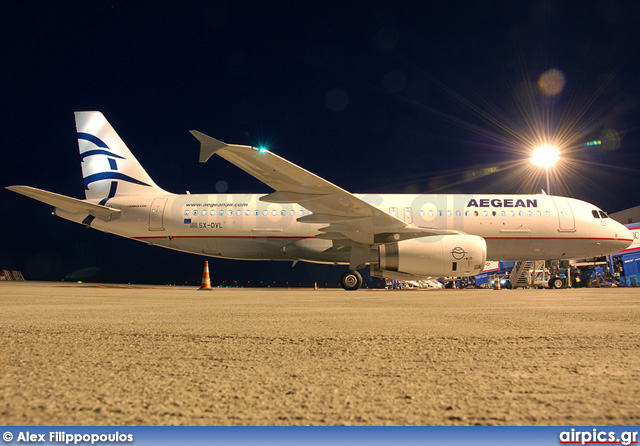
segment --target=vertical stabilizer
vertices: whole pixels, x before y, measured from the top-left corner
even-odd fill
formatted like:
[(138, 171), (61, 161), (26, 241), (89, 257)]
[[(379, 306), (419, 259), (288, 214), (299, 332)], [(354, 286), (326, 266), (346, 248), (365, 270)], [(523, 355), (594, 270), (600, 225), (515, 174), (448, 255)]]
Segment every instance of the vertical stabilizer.
[(75, 113), (77, 132), (86, 199), (108, 199), (117, 196), (132, 195), (163, 194), (167, 193), (156, 185), (106, 119), (102, 113), (96, 111)]

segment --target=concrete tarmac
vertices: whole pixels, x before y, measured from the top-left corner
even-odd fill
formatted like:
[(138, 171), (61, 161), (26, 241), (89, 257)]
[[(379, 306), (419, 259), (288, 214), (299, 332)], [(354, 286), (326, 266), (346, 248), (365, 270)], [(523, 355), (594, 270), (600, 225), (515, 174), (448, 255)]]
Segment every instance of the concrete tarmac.
[(179, 287), (100, 288), (60, 283), (0, 282), (0, 425), (640, 425), (640, 289), (529, 290), (360, 291), (285, 289), (216, 289), (211, 292)]

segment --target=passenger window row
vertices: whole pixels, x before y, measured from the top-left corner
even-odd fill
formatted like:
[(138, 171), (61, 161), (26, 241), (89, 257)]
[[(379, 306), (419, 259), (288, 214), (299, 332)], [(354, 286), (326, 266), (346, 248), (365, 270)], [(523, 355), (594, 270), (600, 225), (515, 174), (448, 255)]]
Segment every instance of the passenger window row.
[[(243, 210), (209, 210), (195, 210), (185, 210), (183, 215), (187, 216), (191, 215), (196, 216), (200, 215), (205, 216), (209, 215), (213, 216), (217, 215), (222, 216), (226, 215), (231, 216), (235, 215), (239, 216), (243, 215), (248, 216), (252, 215), (257, 216), (261, 215), (266, 216), (270, 214), (273, 216), (284, 216), (288, 215), (292, 216), (296, 216), (296, 210), (287, 210), (271, 210), (271, 213), (267, 210), (259, 211)], [(490, 211), (486, 210), (482, 211), (467, 211), (463, 212), (465, 216), (482, 216), (486, 217), (490, 216), (513, 217), (517, 216), (522, 217), (527, 216), (531, 217), (550, 216), (550, 211), (533, 211)], [(430, 218), (436, 216), (441, 217), (445, 215), (449, 217), (453, 216), (454, 212), (450, 210), (446, 211), (437, 210), (439, 211), (430, 210), (428, 211), (420, 210), (419, 215), (424, 218), (427, 214)], [(592, 210), (593, 218), (610, 218), (602, 211)], [(313, 211), (306, 211), (301, 209), (297, 212), (297, 216), (312, 215)], [(455, 211), (455, 216), (460, 217), (463, 213), (460, 211)], [(394, 207), (390, 213), (394, 216), (398, 216)], [(407, 211), (408, 216), (411, 211)]]
[[(226, 215), (230, 216), (234, 215), (234, 210), (209, 210), (211, 211), (203, 210), (202, 211), (195, 209), (197, 210), (185, 210), (184, 213), (185, 216), (193, 215), (194, 216), (205, 216), (209, 215), (213, 216), (217, 215), (222, 216)], [(248, 216), (252, 215), (257, 216), (261, 215), (260, 211), (256, 210), (255, 211), (245, 210), (244, 212), (241, 210), (236, 210), (235, 215), (240, 216), (243, 215)], [(290, 215), (295, 217), (296, 213), (294, 210), (287, 211), (282, 209), (279, 213), (277, 210), (272, 210), (271, 213), (272, 216), (277, 216), (278, 214), (282, 216)], [(299, 210), (298, 213), (299, 216), (305, 216), (305, 210)], [(262, 214), (264, 216), (269, 216), (269, 211), (263, 209)], [(312, 211), (307, 211), (307, 215), (312, 215)]]
[[(482, 211), (474, 210), (476, 211), (467, 211), (463, 214), (466, 216), (479, 216), (481, 215), (485, 217), (492, 216), (512, 217), (517, 216), (521, 217), (526, 216), (532, 217), (534, 215), (539, 217), (543, 215), (543, 211), (490, 211), (486, 210)], [(453, 215), (453, 211), (436, 211), (430, 210), (426, 212), (422, 209), (419, 214), (422, 218), (426, 215), (432, 217), (436, 215), (436, 213), (439, 218), (446, 214), (449, 217)], [(549, 211), (544, 211), (544, 215), (548, 217), (551, 215)], [(455, 216), (461, 216), (461, 211), (455, 211)]]

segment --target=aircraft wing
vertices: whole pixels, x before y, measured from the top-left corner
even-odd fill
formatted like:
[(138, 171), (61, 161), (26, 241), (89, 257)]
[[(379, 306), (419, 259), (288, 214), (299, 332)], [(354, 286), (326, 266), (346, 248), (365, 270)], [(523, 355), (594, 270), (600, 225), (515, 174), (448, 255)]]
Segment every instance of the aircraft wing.
[(348, 239), (364, 244), (384, 243), (417, 236), (442, 234), (451, 232), (413, 226), (358, 198), (349, 192), (267, 150), (246, 146), (227, 144), (192, 129), (191, 133), (201, 142), (200, 162), (206, 162), (212, 155), (217, 154), (269, 186), (276, 191), (260, 198), (262, 202), (279, 203), (297, 203), (314, 213), (300, 218), (300, 222), (324, 224), (329, 225), (320, 229), (323, 234), (319, 237), (333, 240)]
[(120, 210), (113, 208), (73, 198), (39, 189), (27, 186), (8, 186), (7, 189), (50, 205), (55, 207), (73, 213), (84, 213), (92, 215), (102, 220), (107, 221), (113, 220), (120, 217)]

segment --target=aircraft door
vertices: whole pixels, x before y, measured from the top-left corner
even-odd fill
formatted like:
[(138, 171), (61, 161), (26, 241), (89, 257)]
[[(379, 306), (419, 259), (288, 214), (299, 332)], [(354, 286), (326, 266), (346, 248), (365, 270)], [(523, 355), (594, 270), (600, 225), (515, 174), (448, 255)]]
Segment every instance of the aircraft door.
[(405, 207), (403, 210), (403, 218), (406, 223), (411, 224), (413, 223), (413, 215), (412, 208), (410, 207)]
[(166, 198), (157, 198), (153, 200), (150, 210), (149, 219), (149, 230), (164, 230), (163, 222), (163, 218), (164, 210), (167, 200)]
[(553, 199), (558, 212), (559, 224), (559, 231), (566, 232), (571, 232), (575, 231), (575, 221), (574, 216), (572, 212), (570, 204), (567, 200), (561, 199)]

